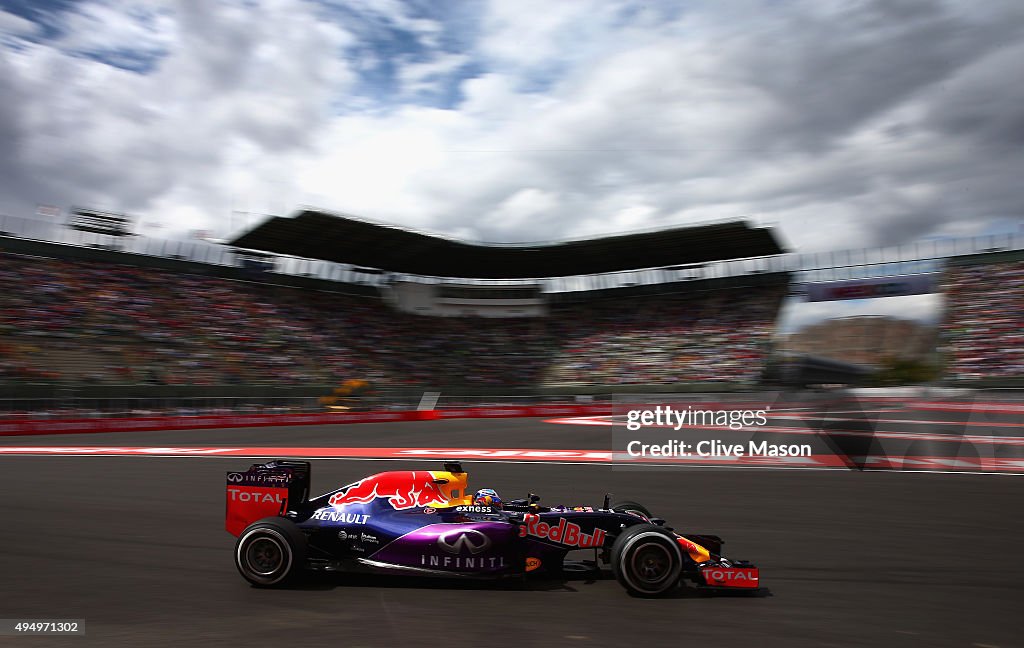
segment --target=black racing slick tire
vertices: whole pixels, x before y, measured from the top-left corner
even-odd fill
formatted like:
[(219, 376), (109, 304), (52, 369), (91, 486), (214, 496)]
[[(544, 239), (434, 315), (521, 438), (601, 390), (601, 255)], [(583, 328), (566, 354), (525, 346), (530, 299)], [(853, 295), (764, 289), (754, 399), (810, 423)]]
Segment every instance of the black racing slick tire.
[(637, 502), (631, 501), (623, 501), (615, 503), (612, 507), (614, 512), (638, 514), (648, 521), (654, 517), (649, 510), (643, 505)]
[(666, 594), (678, 586), (683, 568), (684, 560), (682, 552), (674, 534), (661, 527), (651, 524), (642, 524), (626, 528), (616, 539), (611, 550), (611, 568), (618, 582), (630, 593), (638, 596), (653, 597)]
[(253, 585), (260, 587), (276, 587), (291, 584), (304, 569), (306, 560), (307, 541), (301, 530), (292, 521), (278, 517), (268, 517), (249, 525), (239, 536), (235, 546), (234, 557), (236, 566), (242, 576)]

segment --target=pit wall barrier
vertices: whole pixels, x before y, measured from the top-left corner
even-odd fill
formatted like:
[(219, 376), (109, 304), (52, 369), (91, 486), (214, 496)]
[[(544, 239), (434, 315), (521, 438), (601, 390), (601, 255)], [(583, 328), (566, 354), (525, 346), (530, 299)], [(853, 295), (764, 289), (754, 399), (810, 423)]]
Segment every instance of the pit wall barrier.
[(424, 410), (279, 414), (217, 415), (123, 418), (91, 418), (75, 419), (0, 421), (0, 436), (159, 431), (276, 426), (286, 426), (420, 421), (447, 419), (461, 419), (597, 415), (611, 414), (611, 404), (595, 405), (551, 405), (472, 407), (435, 410)]

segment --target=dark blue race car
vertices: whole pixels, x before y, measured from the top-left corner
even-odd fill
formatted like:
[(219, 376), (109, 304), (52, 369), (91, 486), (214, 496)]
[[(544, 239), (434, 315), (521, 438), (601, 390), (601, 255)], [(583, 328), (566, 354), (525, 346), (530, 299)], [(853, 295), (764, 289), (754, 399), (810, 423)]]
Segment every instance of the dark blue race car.
[(541, 506), (537, 495), (499, 505), (481, 505), (468, 491), (468, 476), (458, 463), (445, 463), (443, 471), (392, 471), (375, 474), (317, 497), (309, 497), (311, 467), (308, 462), (277, 460), (251, 466), (246, 472), (227, 472), (226, 529), (237, 537), (233, 558), (241, 575), (255, 586), (280, 586), (309, 571), (338, 572), (370, 572), (468, 578), (522, 577), (534, 573), (558, 576), (566, 566), (569, 552), (593, 551), (594, 566), (609, 565), (617, 580), (631, 593), (644, 596), (666, 595), (686, 579), (701, 588), (750, 591), (759, 589), (759, 569), (747, 562), (733, 561), (718, 555), (723, 541), (713, 534), (678, 534), (635, 501), (611, 504), (607, 495), (602, 506)]

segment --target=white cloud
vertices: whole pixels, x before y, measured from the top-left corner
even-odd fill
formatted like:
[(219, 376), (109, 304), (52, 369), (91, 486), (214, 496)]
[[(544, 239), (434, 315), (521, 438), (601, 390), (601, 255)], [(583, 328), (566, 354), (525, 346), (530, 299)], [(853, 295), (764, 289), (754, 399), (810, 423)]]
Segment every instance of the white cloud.
[(497, 231), (522, 231), (523, 225), (558, 211), (560, 199), (556, 193), (535, 188), (525, 188), (517, 191), (501, 202), (493, 212), (485, 215), (484, 220), (488, 221), (491, 227)]
[(567, 64), (573, 52), (578, 53), (595, 44), (594, 39), (586, 38), (587, 31), (601, 30), (618, 3), (602, 0), (583, 0), (576, 2), (548, 2), (544, 0), (522, 0), (513, 3), (497, 1), (487, 3), (482, 25), (483, 35), (479, 46), (480, 53), (507, 69), (527, 69)]
[(98, 54), (108, 54), (123, 50), (152, 54), (161, 51), (171, 43), (177, 24), (167, 12), (170, 3), (162, 1), (118, 3), (106, 0), (82, 3), (76, 10), (62, 13), (56, 23), (62, 34), (55, 42), (58, 47), (68, 50)]
[[(1022, 8), (1013, 1), (953, 7), (927, 4), (905, 15), (896, 4), (792, 2), (759, 11), (755, 2), (696, 3), (680, 14), (673, 5), (619, 1), (510, 3), (500, 0), (449, 7), (384, 0), (316, 4), (308, 1), (133, 3), (92, 0), (56, 17), (60, 35), (32, 45), (15, 34), (37, 34), (39, 28), (12, 14), (0, 14), (0, 29), (20, 45), (0, 49), (0, 92), (11, 99), (0, 108), (0, 211), (29, 212), (36, 203), (84, 204), (145, 213), (183, 229), (202, 228), (226, 235), (231, 209), (275, 213), (308, 204), (473, 239), (507, 241), (547, 240), (745, 216), (780, 224), (784, 240), (805, 251), (897, 243), (927, 234), (972, 233), (1020, 218), (1024, 205), (1019, 176), (1024, 129), (1024, 99), (1013, 80), (1024, 43)], [(118, 58), (149, 57), (151, 67), (138, 71), (117, 69)], [(457, 86), (457, 98), (445, 108), (427, 105)]]
[(0, 10), (0, 34), (10, 37), (28, 37), (36, 35), (41, 31), (40, 26), (32, 21), (6, 11)]
[(461, 54), (438, 55), (439, 56), (427, 61), (408, 63), (400, 68), (397, 75), (404, 95), (413, 97), (418, 94), (436, 90), (452, 75), (469, 62), (469, 58)]
[(340, 27), (320, 22), (305, 2), (267, 2), (255, 14), (229, 3), (184, 4), (182, 10), (159, 19), (172, 22), (155, 41), (138, 40), (139, 47), (150, 48), (157, 39), (167, 52), (149, 75), (128, 71), (76, 54), (81, 48), (128, 47), (134, 35), (150, 33), (131, 21), (151, 23), (152, 17), (113, 13), (110, 18), (107, 4), (82, 3), (62, 23), (68, 31), (52, 44), (2, 54), (17, 71), (11, 95), (18, 97), (20, 171), (36, 185), (35, 193), (23, 197), (22, 206), (36, 202), (80, 204), (160, 215), (174, 231), (199, 227), (216, 230), (224, 224), (234, 195), (259, 193), (279, 177), (292, 185), (292, 154), (312, 145), (331, 117), (328, 106), (333, 96), (344, 92), (353, 77), (336, 53), (350, 38)]
[(403, 31), (413, 36), (419, 44), (429, 49), (437, 48), (439, 39), (444, 27), (436, 20), (415, 15), (415, 4), (394, 0), (326, 0), (322, 3), (327, 7), (343, 10), (346, 14), (353, 14), (361, 16), (368, 21)]

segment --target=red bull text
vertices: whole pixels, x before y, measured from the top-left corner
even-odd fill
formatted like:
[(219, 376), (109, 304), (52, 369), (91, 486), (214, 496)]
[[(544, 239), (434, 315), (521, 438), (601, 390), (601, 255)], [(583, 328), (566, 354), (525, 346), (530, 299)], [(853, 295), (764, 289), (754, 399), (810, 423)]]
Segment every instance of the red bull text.
[(583, 533), (580, 526), (563, 518), (559, 518), (557, 524), (542, 523), (539, 515), (527, 514), (524, 519), (524, 524), (520, 528), (520, 536), (524, 537), (528, 535), (570, 546), (581, 548), (603, 547), (607, 532), (601, 529), (595, 529), (592, 534)]

